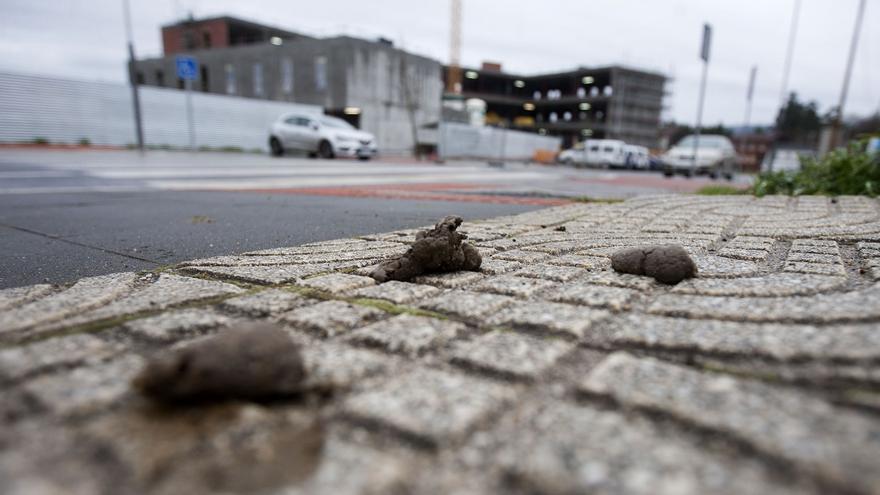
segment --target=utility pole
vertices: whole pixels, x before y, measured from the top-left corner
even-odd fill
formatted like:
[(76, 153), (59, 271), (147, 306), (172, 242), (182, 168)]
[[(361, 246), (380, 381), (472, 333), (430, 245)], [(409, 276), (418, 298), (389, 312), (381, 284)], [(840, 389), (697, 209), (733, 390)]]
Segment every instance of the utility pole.
[(750, 124), (750, 119), (752, 107), (753, 95), (756, 76), (757, 66), (753, 66), (751, 69), (748, 86), (746, 97), (746, 105), (744, 121), (744, 126), (748, 132)]
[(134, 114), (137, 144), (139, 150), (142, 154), (145, 149), (144, 142), (139, 94), (138, 83), (135, 68), (135, 57), (133, 45), (129, 0), (123, 0), (124, 22), (125, 26), (129, 59), (128, 64), (128, 72), (132, 93), (133, 112)]
[(453, 94), (460, 94), (461, 90), (462, 73), (460, 64), (461, 46), (462, 0), (451, 0), (450, 25), (450, 42), (449, 65), (446, 83), (446, 92)]
[(788, 83), (796, 37), (798, 26), (801, 0), (795, 0), (792, 16), (788, 44), (783, 69), (782, 83), (780, 91), (780, 107), (784, 106), (787, 100)]
[(836, 114), (832, 125), (831, 148), (835, 147), (839, 144), (844, 108), (847, 96), (853, 66), (866, 3), (866, 0), (860, 0), (846, 66), (843, 84)]
[(699, 140), (701, 131), (702, 117), (705, 94), (705, 90), (710, 52), (712, 28), (708, 23), (704, 23), (700, 57), (703, 61), (703, 66), (699, 96), (695, 129), (692, 160), (696, 170), (697, 162), (697, 153), (699, 145)]

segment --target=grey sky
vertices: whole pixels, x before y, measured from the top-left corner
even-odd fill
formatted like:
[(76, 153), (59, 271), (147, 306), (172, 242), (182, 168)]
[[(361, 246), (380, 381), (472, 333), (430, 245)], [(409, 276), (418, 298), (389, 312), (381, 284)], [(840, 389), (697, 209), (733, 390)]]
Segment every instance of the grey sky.
[[(672, 77), (666, 115), (684, 123), (694, 121), (701, 66), (697, 55), (702, 22), (710, 22), (715, 29), (704, 122), (737, 125), (743, 121), (748, 71), (753, 64), (759, 66), (752, 122), (771, 122), (777, 109), (790, 15), (794, 0), (582, 0), (578, 1), (464, 0), (463, 57), (465, 65), (477, 65), (483, 60), (501, 61), (507, 71), (527, 73), (561, 70), (578, 66), (620, 64), (662, 72)], [(246, 2), (230, 0), (131, 0), (138, 57), (161, 55), (160, 25), (174, 21), (191, 11), (197, 16), (228, 14), (314, 35), (328, 36), (341, 33), (370, 38), (385, 35), (409, 50), (443, 61), (448, 58), (449, 0), (391, 0), (372, 2), (360, 0), (255, 0)], [(115, 82), (125, 80), (125, 49), (121, 0), (3, 0), (0, 4), (0, 69)], [(837, 103), (858, 0), (804, 0), (789, 87), (807, 99), (817, 99), (823, 111)], [(880, 108), (880, 1), (869, 0), (846, 109), (848, 114), (871, 114)]]

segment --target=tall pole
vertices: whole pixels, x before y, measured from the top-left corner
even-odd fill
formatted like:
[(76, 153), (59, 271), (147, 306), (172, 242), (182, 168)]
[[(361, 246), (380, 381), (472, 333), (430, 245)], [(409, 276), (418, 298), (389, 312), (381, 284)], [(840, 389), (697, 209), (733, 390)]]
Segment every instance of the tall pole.
[(788, 44), (783, 68), (782, 83), (780, 91), (780, 106), (784, 106), (787, 99), (788, 84), (790, 71), (791, 67), (798, 26), (801, 0), (795, 0), (793, 10), (790, 28)]
[(845, 72), (843, 84), (832, 131), (832, 147), (835, 147), (838, 143), (842, 123), (844, 108), (847, 96), (860, 32), (866, 3), (866, 0), (860, 0), (850, 47)]
[(744, 126), (747, 132), (750, 125), (750, 119), (752, 107), (753, 95), (756, 76), (757, 66), (753, 66), (751, 69), (746, 97), (746, 104), (744, 122)]
[(460, 64), (461, 42), (462, 5), (461, 0), (451, 0), (450, 23), (450, 42), (449, 65), (447, 74), (446, 89), (447, 93), (459, 94), (461, 91), (461, 68)]
[(700, 57), (703, 61), (703, 66), (699, 96), (697, 111), (697, 115), (695, 128), (693, 150), (693, 155), (692, 159), (695, 170), (697, 165), (697, 153), (699, 146), (699, 142), (701, 131), (702, 117), (704, 101), (710, 50), (712, 29), (710, 25), (707, 23), (704, 25), (701, 52)]
[(139, 94), (138, 83), (135, 71), (135, 57), (133, 45), (131, 19), (130, 13), (129, 0), (123, 0), (124, 21), (126, 33), (127, 45), (129, 58), (128, 65), (128, 69), (129, 79), (132, 91), (133, 115), (134, 113), (137, 144), (139, 150), (142, 154), (145, 149), (144, 142)]
[(189, 149), (190, 153), (196, 151), (195, 138), (195, 132), (192, 99), (192, 90), (193, 80), (188, 77), (185, 81), (185, 97), (186, 111), (188, 127)]

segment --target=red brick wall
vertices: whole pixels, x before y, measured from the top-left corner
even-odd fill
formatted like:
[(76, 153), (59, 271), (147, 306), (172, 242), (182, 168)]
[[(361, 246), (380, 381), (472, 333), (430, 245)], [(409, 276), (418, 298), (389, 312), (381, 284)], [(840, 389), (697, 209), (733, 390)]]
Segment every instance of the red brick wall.
[[(207, 21), (194, 23), (185, 26), (181, 25), (168, 26), (162, 28), (162, 38), (164, 55), (170, 55), (187, 51), (184, 42), (184, 34), (187, 30), (192, 34), (194, 43), (194, 49), (201, 49), (223, 47), (229, 46), (229, 33), (228, 24), (221, 19)], [(210, 33), (210, 47), (205, 46), (204, 33)]]

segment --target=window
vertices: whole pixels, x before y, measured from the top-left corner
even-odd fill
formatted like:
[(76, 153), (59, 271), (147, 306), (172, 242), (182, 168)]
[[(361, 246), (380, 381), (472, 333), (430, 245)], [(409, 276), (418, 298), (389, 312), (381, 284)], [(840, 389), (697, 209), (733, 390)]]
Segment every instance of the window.
[(138, 71), (136, 74), (136, 80), (138, 85), (143, 85), (145, 82), (145, 80), (143, 72)]
[(593, 152), (597, 152), (599, 151), (599, 147), (598, 145), (594, 145), (589, 148), (589, 151)]
[(161, 70), (156, 70), (155, 73), (156, 85), (162, 87), (160, 86), (164, 86), (164, 72)]
[(327, 58), (324, 56), (320, 56), (315, 58), (315, 86), (316, 90), (321, 91), (325, 90), (327, 86), (327, 76), (326, 72)]
[(189, 31), (185, 31), (183, 35), (183, 45), (186, 50), (191, 50), (195, 48), (195, 45), (192, 33)]
[(236, 80), (235, 69), (232, 64), (226, 64), (224, 68), (225, 75), (226, 91), (227, 94), (236, 94)]
[(205, 30), (202, 34), (203, 38), (202, 42), (203, 48), (211, 48), (212, 43), (211, 36), (210, 32), (206, 31)]
[(286, 58), (282, 60), (281, 67), (281, 84), (283, 93), (289, 95), (293, 93), (294, 78), (293, 65), (291, 58)]
[(263, 75), (263, 67), (262, 63), (255, 63), (253, 66), (253, 95), (261, 98), (264, 94)]

